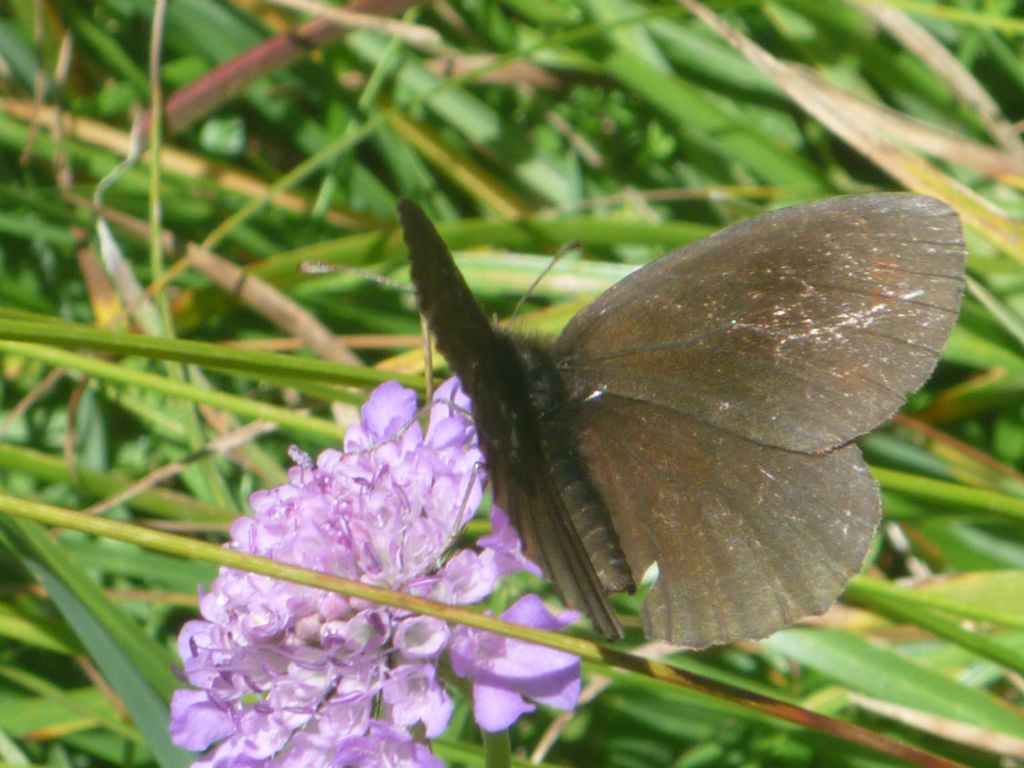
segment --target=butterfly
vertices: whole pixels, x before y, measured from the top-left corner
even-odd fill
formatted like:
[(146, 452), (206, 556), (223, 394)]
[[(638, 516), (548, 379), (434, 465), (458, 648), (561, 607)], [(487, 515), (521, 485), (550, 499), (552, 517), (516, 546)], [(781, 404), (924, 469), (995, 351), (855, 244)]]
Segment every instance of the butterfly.
[(643, 599), (642, 620), (645, 636), (693, 648), (764, 637), (804, 617), (824, 613), (862, 565), (881, 516), (880, 492), (853, 440), (887, 420), (930, 375), (957, 318), (964, 285), (965, 247), (959, 217), (935, 198), (897, 193), (848, 196), (787, 208), (743, 221), (637, 269), (579, 312), (552, 343), (494, 328), (476, 302), (440, 235), (420, 208), (404, 199), (398, 207), (419, 304), (440, 350), (469, 395), (497, 504), (509, 514), (529, 556), (540, 564), (564, 602), (586, 613), (598, 631), (615, 640), (624, 634), (608, 595), (635, 589), (654, 563), (658, 577)]

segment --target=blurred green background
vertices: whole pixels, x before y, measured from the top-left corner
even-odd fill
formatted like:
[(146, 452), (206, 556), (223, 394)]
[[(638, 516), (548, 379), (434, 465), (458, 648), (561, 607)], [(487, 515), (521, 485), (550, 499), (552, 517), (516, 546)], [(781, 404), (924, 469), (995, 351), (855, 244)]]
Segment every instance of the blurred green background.
[[(581, 305), (636, 267), (694, 239), (764, 210), (845, 193), (902, 189), (938, 196), (959, 210), (967, 230), (970, 281), (960, 321), (934, 378), (895, 422), (861, 441), (885, 495), (886, 521), (868, 563), (841, 605), (822, 618), (770, 638), (693, 654), (642, 645), (632, 598), (617, 604), (633, 629), (624, 647), (844, 720), (971, 766), (1014, 766), (1024, 761), (1024, 319), (1024, 147), (1016, 121), (1024, 110), (1023, 3), (1008, 0), (691, 2), (504, 0), (364, 0), (345, 7), (229, 0), (171, 0), (164, 6), (147, 0), (0, 0), (0, 570), (0, 763), (14, 765), (181, 765), (188, 761), (168, 747), (165, 730), (177, 628), (196, 611), (196, 589), (214, 576), (215, 567), (62, 526), (48, 531), (22, 519), (32, 509), (61, 508), (220, 542), (251, 491), (282, 482), (291, 443), (311, 453), (336, 443), (369, 389), (390, 377), (423, 388), (421, 332), (393, 210), (398, 196), (414, 198), (434, 216), (487, 312), (504, 319), (559, 250), (576, 243), (529, 295), (516, 326), (541, 334), (555, 333)], [(852, 744), (830, 729), (800, 729), (737, 705), (594, 663), (586, 666), (589, 699), (568, 719), (541, 710), (511, 734), (516, 760), (579, 766), (870, 766), (905, 764)], [(453, 765), (484, 765), (480, 739), (464, 700), (436, 752)], [(259, 419), (278, 426), (259, 435), (244, 429)]]

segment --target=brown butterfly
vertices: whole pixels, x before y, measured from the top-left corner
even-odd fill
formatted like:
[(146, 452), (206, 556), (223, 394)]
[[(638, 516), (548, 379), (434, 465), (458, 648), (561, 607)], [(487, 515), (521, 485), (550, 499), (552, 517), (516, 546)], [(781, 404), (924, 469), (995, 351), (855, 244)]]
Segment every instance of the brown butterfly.
[(842, 197), (758, 216), (667, 255), (624, 278), (574, 317), (553, 345), (496, 330), (480, 310), (440, 236), (420, 208), (405, 199), (398, 204), (420, 304), (442, 352), (470, 396), (497, 503), (508, 512), (530, 556), (540, 564), (565, 602), (586, 612), (598, 630), (612, 639), (623, 635), (607, 594), (634, 590), (649, 567), (657, 562), (659, 576), (642, 604), (645, 635), (696, 648), (766, 635), (830, 606), (862, 563), (880, 517), (880, 492), (853, 440), (888, 419), (931, 374), (957, 316), (964, 284), (965, 249), (959, 218), (945, 203), (902, 193)]

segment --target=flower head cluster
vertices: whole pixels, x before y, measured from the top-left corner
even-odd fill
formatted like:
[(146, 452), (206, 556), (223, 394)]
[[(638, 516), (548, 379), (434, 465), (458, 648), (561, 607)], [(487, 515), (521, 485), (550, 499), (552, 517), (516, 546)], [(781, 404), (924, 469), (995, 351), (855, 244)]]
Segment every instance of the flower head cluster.
[[(444, 621), (225, 567), (199, 605), (203, 619), (186, 623), (178, 639), (186, 679), (196, 688), (177, 691), (172, 702), (172, 737), (178, 746), (208, 753), (194, 766), (441, 766), (421, 737), (436, 738), (446, 727), (454, 707), (437, 668), (446, 653), (456, 674), (473, 680), (474, 710), (482, 728), (501, 731), (533, 707), (523, 697), (565, 709), (573, 708), (579, 689), (579, 661), (569, 655), (462, 627), (452, 630)], [(537, 569), (522, 556), (519, 539), (500, 510), (492, 510), (493, 533), (478, 542), (479, 548), (451, 552), (454, 541), (482, 499), (482, 463), (465, 396), (451, 379), (436, 393), (426, 434), (418, 423), (415, 393), (391, 382), (378, 387), (362, 410), (362, 421), (347, 432), (344, 451), (325, 450), (315, 463), (303, 454), (284, 485), (251, 495), (253, 515), (234, 522), (230, 546), (242, 551), (450, 604), (472, 604), (490, 595), (501, 575), (520, 568)], [(553, 617), (534, 596), (524, 597), (504, 613), (502, 618), (536, 627), (560, 628), (576, 618), (570, 611)]]

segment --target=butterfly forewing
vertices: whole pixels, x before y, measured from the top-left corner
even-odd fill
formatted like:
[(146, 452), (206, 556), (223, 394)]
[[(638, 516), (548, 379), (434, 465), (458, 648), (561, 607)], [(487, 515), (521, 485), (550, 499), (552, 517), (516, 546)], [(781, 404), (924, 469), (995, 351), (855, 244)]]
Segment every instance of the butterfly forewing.
[(822, 451), (844, 443), (886, 420), (930, 374), (956, 318), (963, 286), (964, 246), (958, 217), (948, 206), (932, 198), (898, 193), (847, 197), (786, 209), (749, 220), (673, 253), (625, 278), (577, 315), (557, 341), (554, 354), (570, 390), (580, 399), (600, 391), (669, 408), (755, 441), (799, 451)]
[(436, 338), (437, 344), (472, 400), (473, 411), (494, 489), (495, 502), (506, 511), (523, 540), (527, 554), (540, 564), (565, 602), (586, 612), (601, 633), (617, 639), (623, 632), (606, 596), (606, 587), (593, 563), (608, 560), (604, 552), (588, 551), (591, 542), (611, 540), (618, 555), (611, 560), (626, 568), (613, 531), (603, 540), (588, 536), (587, 543), (573, 524), (574, 512), (566, 508), (564, 490), (556, 486), (550, 462), (545, 455), (538, 415), (530, 399), (530, 387), (513, 340), (495, 331), (479, 308), (443, 240), (422, 211), (410, 201), (401, 200), (399, 211), (420, 306)]

